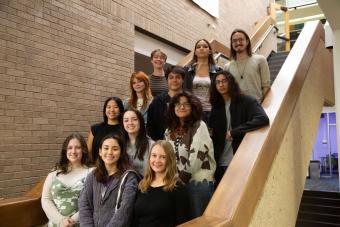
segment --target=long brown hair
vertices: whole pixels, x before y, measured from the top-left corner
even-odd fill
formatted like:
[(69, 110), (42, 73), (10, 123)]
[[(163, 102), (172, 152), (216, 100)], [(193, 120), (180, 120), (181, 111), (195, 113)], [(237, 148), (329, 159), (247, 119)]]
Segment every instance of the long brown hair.
[(176, 184), (179, 179), (177, 173), (176, 156), (172, 146), (170, 143), (164, 140), (157, 140), (152, 146), (149, 154), (147, 166), (143, 180), (139, 183), (139, 188), (143, 194), (144, 193), (145, 193), (150, 186), (152, 182), (155, 178), (155, 173), (152, 169), (150, 165), (150, 161), (151, 153), (154, 147), (156, 146), (160, 146), (164, 151), (166, 155), (166, 163), (165, 176), (163, 180), (165, 185), (163, 186), (163, 190), (166, 191), (172, 191), (176, 186)]
[(81, 162), (82, 165), (89, 166), (90, 160), (89, 160), (87, 144), (84, 138), (81, 134), (77, 133), (73, 133), (67, 137), (64, 141), (62, 146), (60, 158), (58, 162), (56, 164), (54, 169), (57, 170), (57, 175), (62, 174), (66, 174), (70, 171), (69, 166), (69, 161), (67, 158), (67, 149), (69, 142), (73, 139), (77, 139), (79, 142), (81, 146), (82, 155)]
[[(117, 175), (121, 176), (126, 170), (131, 169), (131, 167), (129, 163), (129, 159), (128, 154), (127, 154), (125, 145), (121, 136), (114, 134), (108, 134), (101, 140), (99, 148), (102, 149), (102, 146), (105, 140), (109, 139), (113, 139), (116, 140), (120, 148), (120, 155), (119, 159), (117, 163), (117, 168), (118, 170)], [(97, 181), (101, 183), (104, 183), (107, 179), (109, 175), (108, 174), (105, 164), (100, 155), (99, 155), (97, 160), (96, 163), (96, 168), (94, 171), (94, 177), (95, 175)]]
[(208, 57), (208, 61), (209, 65), (215, 65), (216, 63), (213, 56), (213, 52), (210, 42), (205, 39), (199, 39), (195, 44), (194, 48), (194, 52), (193, 57), (191, 61), (191, 64), (193, 64), (197, 62), (197, 57), (195, 53), (197, 46), (200, 41), (204, 41), (208, 46), (210, 51), (210, 53)]
[(123, 119), (121, 124), (123, 127), (123, 134), (126, 146), (130, 143), (128, 134), (124, 127), (124, 116), (126, 112), (131, 111), (135, 113), (139, 122), (140, 128), (137, 135), (135, 144), (136, 148), (136, 153), (134, 154), (134, 158), (136, 158), (137, 156), (138, 159), (143, 161), (144, 159), (144, 155), (149, 149), (149, 142), (146, 131), (145, 122), (143, 117), (141, 113), (137, 110), (133, 108), (127, 108), (123, 114)]
[(252, 49), (250, 39), (248, 35), (244, 30), (240, 29), (236, 29), (231, 33), (230, 40), (230, 58), (236, 60), (236, 52), (233, 48), (232, 43), (232, 38), (235, 33), (241, 33), (245, 36), (247, 43), (248, 41), (247, 48), (247, 53), (250, 58), (252, 55)]
[(143, 72), (141, 71), (137, 71), (133, 73), (132, 74), (130, 78), (130, 86), (131, 94), (129, 99), (128, 102), (129, 105), (135, 108), (137, 108), (137, 99), (138, 99), (136, 91), (133, 88), (133, 81), (134, 79), (141, 80), (145, 85), (145, 89), (144, 89), (142, 94), (143, 98), (143, 104), (141, 109), (145, 109), (152, 98), (153, 98), (151, 92), (149, 79), (147, 75)]

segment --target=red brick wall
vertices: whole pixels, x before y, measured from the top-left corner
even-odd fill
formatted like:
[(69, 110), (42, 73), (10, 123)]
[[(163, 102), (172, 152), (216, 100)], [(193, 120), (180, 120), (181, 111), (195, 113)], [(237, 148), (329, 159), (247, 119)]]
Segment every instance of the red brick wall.
[[(230, 33), (236, 25), (250, 31), (254, 23), (265, 16), (268, 0), (248, 0), (220, 1), (220, 19), (214, 19), (189, 0), (158, 1), (118, 0), (0, 0), (0, 197), (11, 197), (20, 195), (28, 190), (51, 169), (58, 158), (62, 141), (69, 133), (77, 131), (86, 136), (91, 124), (101, 121), (101, 115), (103, 102), (107, 96), (118, 96), (124, 98), (128, 93), (128, 79), (134, 68), (134, 27), (137, 26), (188, 49), (192, 49), (195, 41), (200, 38), (216, 39), (227, 42)], [(216, 30), (209, 29), (207, 24), (216, 24)]]

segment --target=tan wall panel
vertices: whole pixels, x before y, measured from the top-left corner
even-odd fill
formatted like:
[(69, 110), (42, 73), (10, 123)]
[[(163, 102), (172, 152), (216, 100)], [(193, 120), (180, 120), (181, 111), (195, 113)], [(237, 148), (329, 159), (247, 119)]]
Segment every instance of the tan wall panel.
[(317, 82), (322, 80), (322, 76), (325, 75), (319, 64), (331, 64), (324, 59), (331, 59), (331, 54), (320, 51), (324, 48), (324, 42), (320, 41), (309, 70), (307, 78), (297, 103), (297, 107), (293, 113), (287, 130), (277, 155), (271, 169), (261, 198), (258, 203), (250, 225), (255, 227), (260, 226), (266, 227), (273, 226), (283, 226), (281, 227), (295, 226), (297, 211), (298, 211), (311, 155), (318, 124), (324, 101), (324, 90), (320, 88), (321, 84)]

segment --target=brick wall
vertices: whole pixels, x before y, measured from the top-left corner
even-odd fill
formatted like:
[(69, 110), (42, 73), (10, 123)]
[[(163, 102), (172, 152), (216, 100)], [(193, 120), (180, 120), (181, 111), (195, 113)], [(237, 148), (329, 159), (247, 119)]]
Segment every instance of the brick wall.
[[(216, 39), (227, 42), (230, 33), (236, 25), (250, 31), (254, 23), (265, 16), (268, 0), (256, 0), (220, 1), (220, 19), (214, 19), (189, 0), (161, 0), (157, 1), (147, 0), (33, 0), (0, 0), (0, 197), (15, 197), (27, 191), (51, 169), (59, 156), (62, 141), (69, 133), (77, 131), (86, 136), (91, 124), (101, 121), (101, 116), (103, 101), (109, 96), (118, 96), (124, 98), (128, 93), (128, 80), (134, 68), (134, 28), (137, 26), (188, 49), (192, 49), (195, 41), (200, 38)], [(215, 24), (217, 29), (208, 28), (207, 24)]]

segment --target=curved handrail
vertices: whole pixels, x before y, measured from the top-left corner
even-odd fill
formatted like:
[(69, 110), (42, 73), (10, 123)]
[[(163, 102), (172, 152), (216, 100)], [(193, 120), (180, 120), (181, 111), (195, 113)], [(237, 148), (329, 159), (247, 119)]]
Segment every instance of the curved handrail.
[[(271, 167), (276, 156), (286, 129), (297, 102), (313, 58), (314, 54), (318, 47), (320, 40), (324, 40), (324, 33), (321, 23), (313, 22), (309, 22), (305, 26), (300, 35), (273, 85), (271, 90), (263, 102), (263, 106), (267, 113), (271, 123), (268, 127), (257, 130), (247, 134), (243, 140), (227, 171), (221, 181), (202, 217), (200, 217), (181, 225), (182, 227), (193, 226), (248, 226), (262, 192)], [(332, 90), (327, 87), (331, 83), (323, 83), (326, 87), (320, 86), (321, 93), (328, 102), (334, 102), (333, 97)]]
[(44, 180), (43, 180), (36, 184), (36, 185), (33, 189), (21, 197), (5, 199), (0, 200), (0, 222), (2, 226), (11, 227), (11, 226), (15, 227), (20, 226), (35, 226), (44, 224), (48, 221), (46, 216), (44, 212), (41, 207), (41, 197)]
[(258, 49), (256, 48), (261, 45), (261, 44), (265, 39), (266, 38), (262, 38), (267, 34), (269, 29), (271, 30), (275, 25), (276, 22), (275, 21), (271, 16), (267, 16), (262, 22), (263, 23), (258, 23), (254, 30), (250, 36), (250, 40), (253, 48), (253, 52), (254, 52)]

